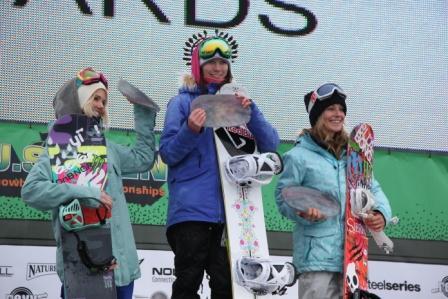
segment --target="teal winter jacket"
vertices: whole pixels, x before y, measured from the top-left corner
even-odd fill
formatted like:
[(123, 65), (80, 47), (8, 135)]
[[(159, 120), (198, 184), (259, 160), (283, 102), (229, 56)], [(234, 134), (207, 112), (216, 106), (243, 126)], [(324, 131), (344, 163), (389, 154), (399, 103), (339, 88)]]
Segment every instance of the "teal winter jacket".
[[(344, 227), (346, 194), (346, 162), (345, 153), (342, 155), (343, 159), (339, 160), (314, 141), (308, 133), (299, 137), (294, 147), (283, 156), (284, 170), (279, 178), (275, 193), (277, 206), (281, 214), (294, 221), (295, 225), (293, 232), (293, 262), (300, 273), (314, 271), (343, 272)], [(311, 222), (297, 215), (281, 198), (281, 190), (285, 187), (294, 185), (307, 187), (328, 193), (337, 201), (341, 208), (341, 212), (338, 216), (317, 222)], [(374, 179), (372, 189), (376, 204), (374, 209), (382, 213), (388, 224), (391, 218), (391, 209), (389, 203), (378, 182)]]
[[(119, 266), (114, 270), (116, 286), (123, 286), (128, 284), (140, 277), (140, 273), (138, 257), (127, 205), (123, 192), (122, 175), (147, 171), (152, 167), (154, 160), (155, 139), (153, 130), (155, 123), (155, 112), (140, 106), (134, 105), (135, 130), (138, 135), (134, 147), (123, 146), (106, 139), (107, 149), (108, 179), (104, 191), (112, 197), (113, 201), (111, 227), (113, 254), (117, 260)], [(98, 188), (68, 184), (61, 184), (53, 183), (48, 152), (44, 151), (29, 173), (22, 189), (22, 199), (30, 206), (43, 211), (52, 210), (52, 224), (57, 247), (57, 270), (59, 277), (63, 282), (63, 272), (62, 253), (60, 241), (60, 225), (58, 219), (58, 207), (76, 198), (89, 197), (100, 199), (100, 192)]]

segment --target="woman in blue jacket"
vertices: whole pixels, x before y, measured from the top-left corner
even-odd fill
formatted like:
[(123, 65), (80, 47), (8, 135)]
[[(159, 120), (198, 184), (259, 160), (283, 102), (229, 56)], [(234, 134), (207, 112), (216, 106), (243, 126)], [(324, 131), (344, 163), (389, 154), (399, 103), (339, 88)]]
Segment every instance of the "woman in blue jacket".
[[(296, 222), (293, 234), (293, 261), (299, 272), (299, 298), (303, 299), (320, 298), (341, 298), (343, 282), (344, 230), (346, 190), (346, 157), (345, 153), (348, 139), (348, 135), (343, 126), (347, 109), (345, 101), (347, 95), (337, 84), (327, 83), (308, 93), (305, 97), (305, 104), (312, 128), (303, 130), (296, 142), (295, 146), (284, 155), (284, 170), (280, 176), (276, 190), (276, 202), (280, 213)], [(336, 217), (326, 218), (318, 208), (310, 208), (305, 212), (297, 212), (286, 204), (281, 197), (281, 191), (284, 187), (293, 185), (307, 187), (330, 194), (339, 204), (341, 208), (340, 214)], [(366, 225), (371, 229), (378, 231), (382, 230), (391, 218), (391, 210), (388, 200), (375, 179), (371, 190), (375, 198), (375, 206), (371, 216), (366, 221)]]
[[(212, 298), (231, 298), (231, 287), (230, 268), (226, 248), (222, 246), (221, 242), (225, 221), (225, 214), (215, 146), (213, 128), (203, 127), (207, 116), (204, 109), (198, 108), (191, 111), (190, 106), (193, 100), (201, 94), (215, 94), (222, 85), (232, 81), (231, 62), (235, 55), (235, 41), (231, 38), (202, 35), (198, 38), (195, 34), (196, 42), (192, 38), (186, 44), (192, 48), (187, 54), (187, 65), (191, 65), (191, 74), (185, 74), (182, 78), (182, 85), (177, 96), (173, 97), (168, 103), (164, 127), (160, 141), (160, 155), (169, 168), (168, 175), (169, 198), (167, 222), (167, 239), (175, 255), (174, 259), (176, 278), (172, 288), (172, 299), (199, 298), (198, 291), (205, 270), (209, 276)], [(240, 97), (242, 107), (251, 107), (251, 119), (246, 125), (255, 138), (260, 152), (275, 151), (279, 142), (277, 131), (268, 123), (254, 102), (244, 97)]]

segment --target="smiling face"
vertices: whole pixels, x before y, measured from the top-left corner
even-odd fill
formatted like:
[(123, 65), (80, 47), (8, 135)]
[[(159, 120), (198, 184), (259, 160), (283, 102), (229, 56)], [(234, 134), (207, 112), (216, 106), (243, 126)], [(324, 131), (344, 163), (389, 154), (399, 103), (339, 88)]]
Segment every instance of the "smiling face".
[(328, 106), (320, 116), (322, 123), (323, 128), (326, 133), (330, 135), (334, 135), (334, 134), (342, 131), (345, 119), (345, 114), (343, 108), (343, 106), (339, 104), (334, 104), (329, 106)]
[(205, 81), (209, 83), (219, 83), (223, 82), (226, 78), (229, 70), (229, 64), (225, 60), (218, 58), (214, 58), (206, 63), (202, 66), (202, 70)]
[(85, 114), (90, 117), (99, 117), (103, 118), (106, 114), (107, 96), (107, 92), (103, 89), (97, 89), (88, 100), (83, 109)]

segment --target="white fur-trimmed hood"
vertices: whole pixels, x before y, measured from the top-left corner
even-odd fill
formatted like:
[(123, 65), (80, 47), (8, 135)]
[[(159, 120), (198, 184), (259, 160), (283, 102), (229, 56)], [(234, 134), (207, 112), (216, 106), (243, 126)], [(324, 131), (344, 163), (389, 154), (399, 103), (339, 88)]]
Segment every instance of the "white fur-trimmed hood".
[(191, 73), (185, 72), (181, 74), (179, 78), (179, 88), (182, 90), (192, 91), (196, 90), (198, 86), (196, 82)]
[[(198, 86), (196, 82), (191, 73), (185, 72), (183, 73), (181, 73), (178, 83), (179, 85), (179, 89), (182, 90), (190, 91), (195, 91), (198, 87)], [(235, 79), (231, 80), (231, 83), (236, 83)]]

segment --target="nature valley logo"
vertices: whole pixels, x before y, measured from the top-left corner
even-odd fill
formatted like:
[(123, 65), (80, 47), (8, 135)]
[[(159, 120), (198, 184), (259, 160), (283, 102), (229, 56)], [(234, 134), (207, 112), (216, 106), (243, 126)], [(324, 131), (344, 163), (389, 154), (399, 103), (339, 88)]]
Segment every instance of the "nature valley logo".
[(26, 279), (27, 281), (41, 276), (48, 275), (56, 274), (56, 264), (54, 263), (28, 263), (27, 266), (26, 275)]

